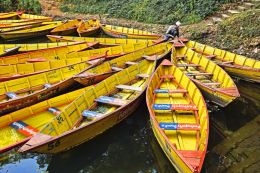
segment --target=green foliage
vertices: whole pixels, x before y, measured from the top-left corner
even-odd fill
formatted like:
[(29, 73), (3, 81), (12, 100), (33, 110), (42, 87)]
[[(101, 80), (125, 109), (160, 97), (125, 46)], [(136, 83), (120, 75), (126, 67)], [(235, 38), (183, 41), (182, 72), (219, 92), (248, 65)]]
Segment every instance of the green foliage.
[(133, 19), (138, 21), (152, 23), (171, 24), (181, 19), (182, 23), (194, 23), (199, 21), (203, 19), (217, 10), (220, 4), (228, 2), (233, 0), (64, 0), (64, 4), (60, 7), (64, 11), (69, 11), (81, 13), (102, 14), (108, 14), (109, 16), (129, 19)]
[(39, 14), (41, 11), (41, 6), (38, 0), (0, 0), (0, 12), (4, 12), (17, 11), (22, 10), (27, 12), (28, 13), (35, 14)]

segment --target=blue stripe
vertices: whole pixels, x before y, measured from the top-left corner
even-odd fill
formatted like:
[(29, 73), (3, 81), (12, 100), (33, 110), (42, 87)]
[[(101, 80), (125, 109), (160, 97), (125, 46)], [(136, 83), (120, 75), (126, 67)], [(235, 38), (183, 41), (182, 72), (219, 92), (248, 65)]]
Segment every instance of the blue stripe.
[(177, 123), (161, 123), (159, 124), (160, 128), (167, 130), (176, 130), (178, 125)]
[(158, 89), (154, 90), (154, 93), (169, 93), (169, 90), (165, 89)]
[(88, 110), (84, 110), (82, 113), (82, 116), (88, 118), (93, 118), (97, 117), (100, 113), (93, 111)]
[[(18, 121), (14, 122), (8, 125), (17, 130), (18, 130), (28, 126), (29, 125), (21, 121)], [(18, 125), (17, 126), (17, 124), (18, 124)]]
[(154, 110), (171, 110), (171, 104), (154, 104), (153, 107)]

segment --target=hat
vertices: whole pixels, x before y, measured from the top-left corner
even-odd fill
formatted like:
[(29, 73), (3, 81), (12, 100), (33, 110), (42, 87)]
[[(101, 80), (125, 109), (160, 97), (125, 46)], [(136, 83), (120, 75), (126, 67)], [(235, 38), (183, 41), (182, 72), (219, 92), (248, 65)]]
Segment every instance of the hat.
[(180, 26), (181, 25), (180, 21), (177, 21), (176, 24), (176, 26)]

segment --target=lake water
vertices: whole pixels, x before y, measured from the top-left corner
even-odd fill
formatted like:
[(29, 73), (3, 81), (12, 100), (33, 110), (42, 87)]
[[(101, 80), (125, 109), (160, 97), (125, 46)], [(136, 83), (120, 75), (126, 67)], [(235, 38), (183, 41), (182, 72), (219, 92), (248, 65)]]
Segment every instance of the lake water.
[[(33, 154), (19, 154), (15, 151), (13, 151), (0, 155), (0, 173), (16, 173), (20, 172), (27, 173), (39, 173), (43, 172), (56, 173), (84, 173), (82, 172), (91, 173), (171, 173), (176, 172), (164, 154), (152, 133), (149, 122), (149, 115), (144, 100), (134, 114), (124, 121), (91, 141), (64, 153), (57, 155)], [(241, 97), (226, 108), (219, 110), (213, 107), (213, 110), (210, 114), (210, 121), (214, 120), (220, 122), (230, 131), (235, 131), (260, 114), (260, 86), (245, 82), (239, 81), (237, 85), (241, 93)], [(210, 133), (208, 151), (210, 152), (215, 145), (219, 143), (222, 139), (214, 128), (210, 125)], [(218, 163), (218, 157), (207, 154), (204, 165), (203, 172), (206, 172), (208, 165)]]

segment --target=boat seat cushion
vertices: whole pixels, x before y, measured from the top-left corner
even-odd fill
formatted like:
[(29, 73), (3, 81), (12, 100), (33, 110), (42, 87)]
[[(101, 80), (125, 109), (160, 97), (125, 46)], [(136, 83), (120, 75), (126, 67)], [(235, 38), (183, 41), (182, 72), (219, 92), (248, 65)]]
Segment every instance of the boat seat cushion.
[(6, 92), (7, 97), (10, 99), (15, 99), (19, 97), (15, 94), (17, 93), (11, 92)]
[(159, 124), (160, 128), (161, 128), (165, 130), (200, 130), (200, 125), (196, 124), (192, 124), (178, 123), (174, 123), (162, 122), (160, 123)]
[(122, 106), (127, 104), (127, 100), (125, 100), (117, 98), (106, 96), (101, 96), (98, 98), (94, 100), (97, 102), (107, 104), (117, 106)]
[(10, 126), (20, 133), (28, 137), (35, 135), (38, 131), (38, 130), (30, 126), (22, 121), (14, 121), (16, 122), (12, 122), (12, 123), (8, 125)]
[(155, 89), (154, 92), (155, 94), (164, 93), (168, 93), (172, 94), (177, 93), (187, 93), (187, 90), (183, 89), (170, 90), (166, 89)]
[(94, 119), (99, 117), (103, 115), (103, 114), (100, 113), (95, 111), (88, 110), (84, 110), (82, 113), (82, 116), (89, 120), (94, 120)]
[(190, 111), (196, 111), (198, 110), (196, 105), (192, 104), (154, 104), (153, 107), (154, 110), (175, 110)]
[(53, 107), (49, 107), (51, 108), (48, 108), (48, 112), (49, 112), (55, 115), (58, 115), (62, 112), (57, 108)]

